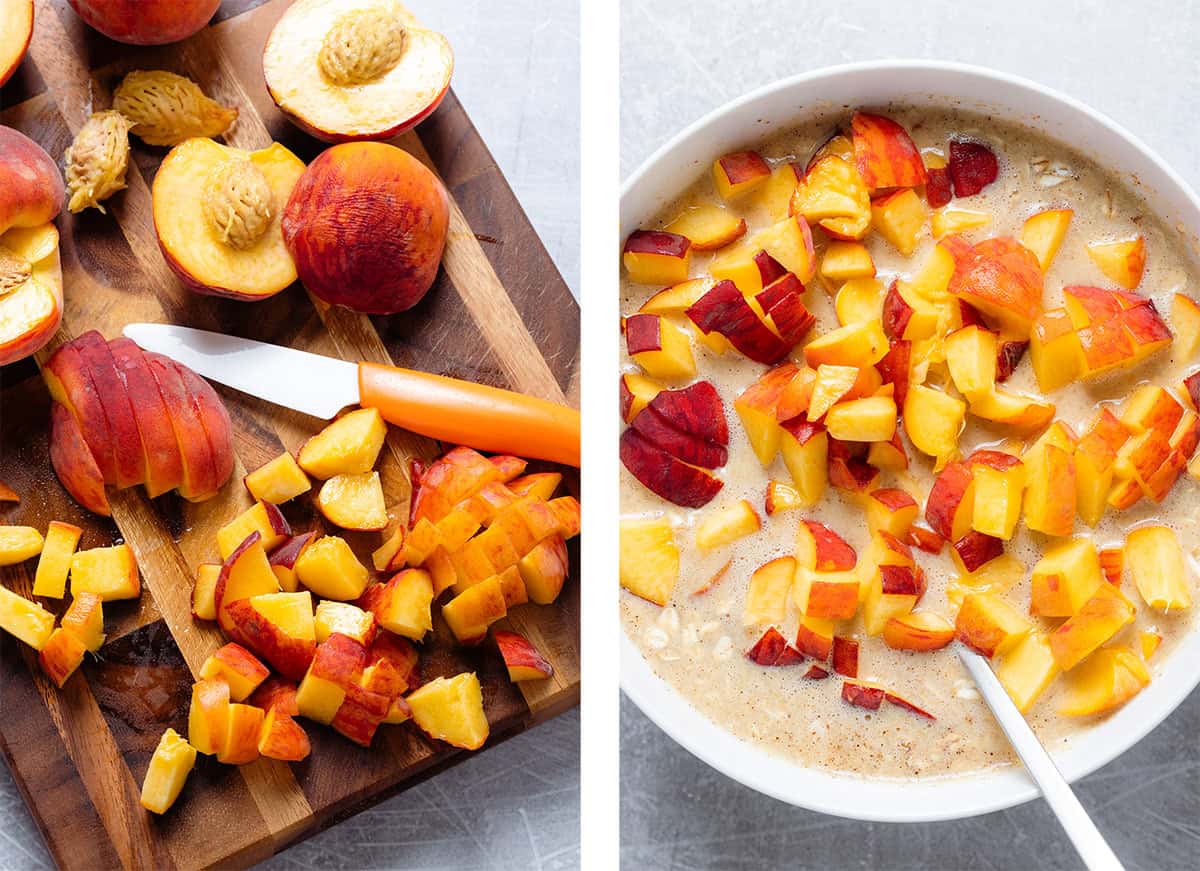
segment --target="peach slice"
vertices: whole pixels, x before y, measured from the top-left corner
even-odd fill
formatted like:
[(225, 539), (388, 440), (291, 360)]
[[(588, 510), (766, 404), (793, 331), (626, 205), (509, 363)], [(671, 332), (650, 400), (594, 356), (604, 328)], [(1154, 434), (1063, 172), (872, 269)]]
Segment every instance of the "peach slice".
[(1048, 270), (1064, 239), (1073, 215), (1072, 209), (1054, 209), (1040, 212), (1027, 219), (1022, 226), (1020, 242), (1035, 255), (1043, 272)]
[(563, 587), (569, 568), (569, 560), (565, 542), (561, 535), (554, 535), (542, 541), (521, 559), (517, 566), (529, 600), (538, 604), (549, 604), (556, 600)]
[(1070, 535), (1074, 527), (1077, 491), (1075, 464), (1071, 451), (1065, 450), (1054, 444), (1045, 444), (1041, 453), (1034, 451), (1028, 464), (1028, 486), (1025, 493), (1023, 507), (1025, 523), (1029, 529), (1050, 535), (1061, 536)]
[(45, 609), (41, 605), (0, 586), (0, 629), (9, 633), (34, 649), (39, 651), (44, 648), (54, 631), (54, 615)]
[(860, 368), (874, 365), (886, 355), (890, 346), (879, 320), (851, 324), (830, 331), (808, 343), (803, 350), (808, 366), (815, 368), (823, 364), (850, 366)]
[(739, 290), (748, 297), (754, 296), (771, 283), (786, 274), (787, 270), (758, 245), (752, 242), (744, 242), (714, 257), (709, 264), (709, 275), (718, 282), (729, 280)]
[(1172, 360), (1182, 363), (1192, 360), (1200, 349), (1200, 305), (1190, 297), (1176, 292), (1172, 297), (1171, 306), (1171, 321), (1175, 338), (1172, 350)]
[(1026, 481), (1026, 470), (1023, 463), (1014, 457), (996, 463), (980, 462), (977, 458), (980, 453), (990, 455), (1000, 453), (988, 451), (973, 453), (971, 467), (973, 487), (973, 507), (971, 515), (971, 528), (977, 532), (1005, 540), (1012, 539), (1022, 508), (1022, 496)]
[(107, 344), (129, 401), (143, 448), (144, 484), (149, 497), (154, 498), (166, 492), (179, 488), (184, 482), (183, 461), (170, 418), (170, 412), (164, 401), (153, 373), (141, 349), (128, 338), (118, 337)]
[(70, 5), (86, 23), (109, 38), (123, 43), (137, 45), (160, 45), (180, 41), (203, 29), (219, 8), (219, 0), (178, 0), (172, 3), (140, 2), (136, 0), (70, 0)]
[(489, 731), (478, 677), (473, 673), (460, 673), (450, 678), (440, 677), (426, 684), (408, 696), (407, 701), (412, 710), (413, 721), (430, 737), (464, 749), (475, 750), (482, 746), (487, 739)]
[(54, 598), (62, 598), (65, 593), (66, 583), (75, 550), (83, 530), (74, 525), (57, 521), (50, 521), (44, 541), (40, 545), (40, 557), (34, 580), (33, 595)]
[(33, 30), (34, 18), (34, 7), (33, 0), (11, 0), (6, 5), (6, 23), (4, 33), (0, 35), (0, 87), (10, 78), (22, 61), (29, 45)]
[(230, 686), (230, 698), (237, 702), (244, 701), (269, 676), (269, 669), (240, 644), (228, 643), (219, 649), (203, 663), (199, 675), (203, 679), (216, 679), (223, 680)]
[(786, 638), (773, 626), (767, 629), (759, 639), (745, 654), (746, 658), (759, 665), (771, 667), (796, 665), (803, 660), (803, 654), (787, 643)]
[(141, 591), (140, 579), (136, 562), (132, 549), (126, 543), (117, 546), (79, 551), (73, 555), (70, 572), (70, 584), (72, 596), (87, 592), (96, 593), (104, 601), (138, 598)]
[[(15, 226), (0, 234), (0, 365), (6, 365), (29, 356), (46, 344), (58, 328), (63, 315), (63, 288), (57, 230), (53, 224), (48, 223), (32, 227)], [(4, 180), (9, 170), (4, 165), (6, 143), (0, 135), (0, 181)], [(0, 204), (0, 218), (4, 208)]]
[(836, 293), (835, 300), (835, 309), (840, 325), (846, 326), (852, 323), (881, 320), (883, 316), (884, 284), (873, 277), (847, 280)]
[(919, 507), (911, 494), (896, 488), (881, 488), (868, 494), (866, 508), (868, 527), (873, 535), (882, 529), (897, 538), (904, 538), (919, 512)]
[(884, 700), (886, 693), (884, 689), (861, 681), (846, 679), (842, 683), (841, 699), (851, 705), (869, 710), (878, 710)]
[(298, 462), (302, 469), (314, 477), (325, 480), (337, 475), (366, 473), (372, 471), (386, 437), (387, 426), (377, 408), (366, 408), (349, 412), (325, 427), (322, 431), (305, 442), (298, 455)]
[(382, 486), (378, 472), (334, 476), (324, 483), (317, 497), (318, 507), (327, 520), (340, 528), (363, 531), (377, 531), (387, 526), (388, 519)]
[(794, 487), (806, 505), (815, 505), (824, 493), (829, 480), (828, 465), (830, 440), (822, 425), (809, 422), (803, 415), (780, 424), (784, 432), (780, 446), (784, 461)]
[(642, 284), (659, 285), (676, 285), (687, 280), (690, 267), (692, 243), (687, 237), (671, 232), (637, 230), (629, 235), (623, 249), (623, 262), (631, 281)]
[(442, 614), (459, 643), (467, 645), (477, 644), (485, 638), (491, 624), (505, 617), (507, 613), (507, 598), (501, 575), (494, 575), (466, 589), (442, 607)]
[(343, 3), (326, 0), (301, 0), (288, 8), (273, 28), (263, 51), (263, 71), (271, 97), (283, 112), (308, 133), (329, 142), (393, 138), (413, 128), (435, 111), (449, 89), (454, 64), (453, 50), (444, 35), (421, 27), (415, 17), (397, 0), (352, 0)]
[(848, 620), (853, 618), (858, 608), (860, 582), (853, 570), (816, 572), (797, 564), (791, 595), (801, 613), (807, 616), (832, 620)]
[(918, 187), (926, 183), (926, 171), (921, 155), (905, 129), (888, 117), (856, 111), (851, 123), (854, 157), (860, 174), (871, 192), (899, 188)]
[(742, 392), (733, 403), (755, 455), (763, 466), (769, 465), (778, 452), (782, 431), (778, 424), (776, 411), (784, 390), (800, 371), (794, 364), (786, 363), (765, 373)]
[(153, 754), (144, 779), (140, 795), (140, 805), (156, 814), (164, 814), (170, 809), (178, 798), (195, 763), (197, 753), (196, 749), (169, 727), (163, 734)]
[(311, 490), (311, 483), (293, 456), (287, 451), (245, 476), (243, 482), (253, 497), (258, 501), (279, 505)]
[(746, 231), (746, 223), (744, 219), (736, 216), (720, 206), (708, 204), (690, 206), (686, 209), (666, 226), (665, 231), (687, 238), (691, 243), (693, 249), (699, 251), (715, 250), (730, 244), (743, 236)]
[(537, 649), (524, 636), (511, 632), (496, 630), (494, 634), (496, 642), (504, 659), (511, 682), (518, 682), (548, 678), (553, 675), (553, 667)]
[(752, 626), (782, 623), (787, 612), (787, 600), (792, 587), (797, 561), (792, 557), (780, 557), (758, 567), (751, 575), (743, 611), (743, 625), (748, 627)]
[(198, 568), (192, 596), (192, 614), (194, 618), (212, 621), (217, 619), (215, 599), (215, 592), (222, 568), (222, 564), (201, 564)]
[(1140, 235), (1132, 239), (1113, 242), (1092, 242), (1087, 247), (1088, 255), (1105, 276), (1127, 290), (1135, 289), (1140, 283), (1144, 271), (1146, 258), (1144, 237)]
[(405, 569), (395, 575), (385, 584), (377, 588), (378, 592), (372, 597), (370, 610), (381, 627), (400, 636), (419, 641), (432, 629), (431, 604), (434, 597), (432, 580), (428, 572), (420, 569)]
[(859, 644), (857, 640), (836, 635), (833, 640), (831, 663), (835, 672), (847, 677), (854, 678), (858, 676)]
[(789, 161), (777, 165), (772, 169), (770, 177), (757, 191), (754, 201), (763, 208), (772, 221), (781, 220), (788, 215), (792, 196), (800, 180), (804, 174), (804, 169), (797, 163)]
[(217, 493), (231, 476), (235, 462), (232, 445), (232, 424), (226, 408), (210, 384), (187, 367), (171, 361), (186, 392), (187, 399), (195, 410), (206, 437), (212, 461), (212, 476), (201, 496), (181, 494), (192, 501), (209, 498)]
[(1144, 661), (1148, 661), (1152, 655), (1156, 652), (1161, 643), (1162, 637), (1159, 633), (1151, 631), (1143, 631), (1139, 636), (1139, 647)]
[(886, 646), (896, 649), (926, 652), (940, 649), (948, 645), (954, 638), (955, 628), (947, 619), (936, 613), (927, 611), (919, 611), (894, 616), (885, 623), (882, 634)]
[(865, 236), (872, 219), (868, 190), (863, 180), (851, 162), (835, 155), (828, 155), (811, 164), (793, 194), (789, 206), (790, 212), (812, 223), (818, 223), (838, 239), (855, 239)]
[(218, 481), (218, 469), (201, 412), (192, 401), (191, 396), (180, 371), (169, 358), (150, 352), (143, 353), (157, 384), (176, 438), (182, 462), (183, 480), (178, 492), (186, 499), (199, 501), (214, 495), (224, 481)]
[(104, 480), (95, 458), (82, 433), (78, 420), (66, 406), (56, 402), (52, 405), (49, 433), (50, 457), (56, 476), (73, 498), (87, 509), (103, 516), (109, 516), (110, 510), (104, 487)]
[(262, 150), (251, 152), (235, 149), (204, 138), (192, 138), (173, 148), (162, 162), (152, 184), (153, 217), (159, 244), (167, 263), (189, 288), (201, 293), (253, 301), (275, 295), (297, 280), (296, 267), (284, 244), (279, 215), (305, 169), (303, 162), (277, 142)]
[(43, 551), (44, 541), (42, 534), (32, 527), (4, 525), (0, 527), (0, 566), (16, 565), (39, 555)]
[(723, 200), (730, 201), (741, 197), (756, 189), (766, 182), (771, 173), (770, 167), (756, 151), (745, 151), (725, 155), (714, 162), (712, 170), (715, 187)]
[(1192, 605), (1183, 553), (1175, 532), (1169, 527), (1153, 525), (1140, 527), (1129, 532), (1125, 545), (1126, 557), (1132, 571), (1135, 584), (1143, 600), (1149, 607), (1166, 612), (1187, 609)]

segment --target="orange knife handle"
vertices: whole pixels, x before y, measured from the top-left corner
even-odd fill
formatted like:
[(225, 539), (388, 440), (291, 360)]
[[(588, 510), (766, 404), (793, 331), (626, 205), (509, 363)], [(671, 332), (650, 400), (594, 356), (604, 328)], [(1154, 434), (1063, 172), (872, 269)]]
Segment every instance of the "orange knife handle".
[(365, 362), (359, 364), (360, 403), (363, 407), (376, 407), (388, 422), (425, 436), (490, 452), (512, 453), (520, 456), (544, 459), (576, 467), (580, 466), (580, 413), (575, 409), (518, 393), (433, 374)]

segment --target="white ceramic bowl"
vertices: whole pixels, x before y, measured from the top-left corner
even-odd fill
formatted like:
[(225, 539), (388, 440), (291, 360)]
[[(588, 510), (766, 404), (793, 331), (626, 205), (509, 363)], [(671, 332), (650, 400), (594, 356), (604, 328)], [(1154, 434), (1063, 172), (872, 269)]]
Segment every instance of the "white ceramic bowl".
[[(695, 123), (651, 156), (622, 187), (621, 238), (655, 215), (663, 205), (691, 184), (716, 156), (770, 138), (774, 133), (825, 116), (844, 117), (848, 107), (885, 108), (888, 103), (948, 105), (1018, 122), (1072, 146), (1135, 183), (1151, 209), (1170, 226), (1183, 225), (1192, 237), (1200, 227), (1200, 201), (1188, 185), (1143, 143), (1109, 119), (1072, 98), (1020, 78), (972, 66), (926, 61), (881, 61), (826, 68), (783, 80), (740, 98)], [(621, 686), (648, 717), (694, 755), (746, 786), (797, 806), (849, 818), (901, 822), (961, 818), (1005, 808), (1033, 799), (1038, 793), (1021, 767), (962, 777), (912, 781), (889, 781), (845, 776), (804, 767), (737, 738), (708, 719), (654, 673), (631, 640), (623, 635), (621, 642)], [(1194, 632), (1175, 648), (1152, 683), (1117, 713), (1077, 738), (1054, 760), (1072, 782), (1096, 770), (1130, 748), (1169, 715), (1200, 682), (1200, 632)]]

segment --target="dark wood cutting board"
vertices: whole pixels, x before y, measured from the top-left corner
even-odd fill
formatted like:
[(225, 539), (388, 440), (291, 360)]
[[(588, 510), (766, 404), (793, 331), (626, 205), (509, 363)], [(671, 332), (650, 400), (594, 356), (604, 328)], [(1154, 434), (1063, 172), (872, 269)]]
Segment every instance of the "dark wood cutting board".
[[(412, 724), (381, 728), (371, 749), (361, 749), (326, 728), (304, 722), (314, 745), (310, 759), (295, 765), (266, 760), (238, 768), (201, 760), (175, 808), (161, 819), (140, 809), (139, 785), (159, 736), (168, 725), (184, 733), (193, 674), (222, 640), (212, 625), (192, 620), (189, 599), (196, 565), (216, 558), (214, 531), (251, 503), (240, 476), (320, 429), (321, 422), (218, 386), (234, 421), (238, 468), (217, 499), (194, 506), (171, 494), (152, 501), (139, 489), (111, 494), (113, 520), (93, 516), (73, 503), (51, 473), (46, 444), (49, 400), (33, 360), (0, 369), (0, 477), (23, 496), (21, 504), (0, 507), (0, 521), (44, 528), (54, 518), (83, 527), (82, 548), (128, 541), (136, 553), (144, 581), (141, 600), (106, 607), (108, 641), (60, 691), (43, 676), (34, 653), (9, 636), (0, 638), (0, 748), (60, 867), (181, 868), (248, 865), (456, 761), (464, 754), (425, 738)], [(395, 141), (440, 173), (453, 199), (449, 241), (439, 280), (419, 307), (402, 315), (378, 319), (316, 305), (298, 284), (268, 301), (250, 304), (200, 296), (185, 290), (161, 258), (150, 215), (150, 182), (167, 149), (147, 147), (135, 138), (127, 189), (106, 202), (109, 211), (59, 217), (66, 303), (63, 328), (47, 350), (91, 328), (113, 339), (128, 321), (169, 322), (234, 334), (355, 360), (392, 362), (578, 405), (579, 311), (569, 291), (453, 92), (421, 128)], [(0, 93), (0, 121), (31, 136), (58, 159), (91, 111), (109, 107), (111, 90), (127, 70), (164, 68), (188, 75), (219, 101), (239, 107), (240, 117), (224, 140), (237, 147), (258, 148), (275, 139), (309, 162), (324, 146), (287, 123), (265, 92), (260, 61), (262, 45), (289, 0), (226, 0), (211, 26), (182, 44), (142, 49), (111, 43), (82, 24), (64, 0), (37, 0), (34, 38), (24, 65)], [(424, 678), (474, 669), (480, 674), (493, 743), (574, 706), (579, 700), (579, 547), (575, 540), (570, 578), (557, 604), (517, 608), (506, 622), (532, 639), (557, 670), (552, 680), (512, 685), (494, 645), (459, 648), (441, 619), (421, 652)], [(408, 457), (435, 457), (438, 444), (393, 428), (380, 465), (389, 504), (405, 505), (409, 496)], [(1, 570), (4, 585), (29, 596), (33, 563)], [(308, 503), (285, 508), (295, 529), (317, 528), (322, 521)], [(377, 535), (348, 536), (361, 554), (377, 544)], [(565, 469), (568, 488), (578, 496), (578, 473)], [(64, 603), (44, 599), (46, 606), (61, 612)]]

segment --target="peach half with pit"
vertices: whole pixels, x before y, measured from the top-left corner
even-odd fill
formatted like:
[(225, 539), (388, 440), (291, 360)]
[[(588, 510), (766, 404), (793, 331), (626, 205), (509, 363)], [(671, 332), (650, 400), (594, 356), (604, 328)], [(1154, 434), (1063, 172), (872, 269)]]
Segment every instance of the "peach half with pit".
[(448, 91), (454, 64), (453, 50), (444, 35), (421, 27), (415, 17), (397, 0), (300, 0), (289, 7), (270, 34), (263, 52), (263, 70), (269, 93), (280, 109), (305, 131), (328, 142), (387, 139), (410, 130), (434, 112)]
[(250, 301), (266, 298), (282, 291), (296, 280), (297, 270), (284, 243), (280, 217), (290, 194), (305, 170), (303, 162), (278, 142), (254, 152), (228, 147), (210, 139), (197, 137), (184, 141), (170, 151), (157, 172), (152, 187), (153, 216), (158, 242), (168, 264), (189, 288), (200, 293)]
[(136, 45), (160, 45), (180, 41), (195, 34), (207, 24), (219, 8), (220, 0), (70, 0), (70, 4), (83, 21), (104, 35), (118, 42)]
[(420, 301), (435, 281), (445, 244), (449, 222), (449, 197), (440, 179), (413, 156), (395, 146), (374, 142), (337, 144), (317, 157), (299, 179), (284, 209), (282, 220), (283, 238), (305, 287), (323, 301), (370, 314), (392, 314), (410, 309)]

